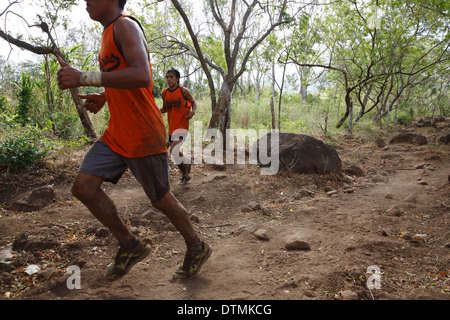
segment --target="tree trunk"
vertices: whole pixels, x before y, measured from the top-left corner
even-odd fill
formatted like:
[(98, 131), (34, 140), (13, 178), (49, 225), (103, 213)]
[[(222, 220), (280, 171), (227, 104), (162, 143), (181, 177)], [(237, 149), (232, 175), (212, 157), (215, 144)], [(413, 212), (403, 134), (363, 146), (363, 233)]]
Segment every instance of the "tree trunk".
[(281, 130), (281, 108), (283, 91), (284, 91), (285, 76), (287, 65), (288, 64), (284, 64), (282, 76), (282, 81), (280, 89), (278, 105), (278, 129)]
[(209, 124), (209, 128), (218, 128), (222, 134), (226, 134), (226, 129), (230, 129), (231, 117), (231, 97), (232, 87), (227, 82), (223, 82), (219, 95), (217, 103), (213, 106), (212, 111), (211, 119)]
[(302, 103), (305, 104), (307, 103), (308, 87), (308, 85), (304, 82), (306, 82), (306, 78), (309, 72), (309, 68), (302, 66), (299, 71), (300, 79), (300, 94), (302, 98)]
[(302, 84), (300, 89), (300, 93), (302, 98), (302, 103), (305, 104), (307, 103), (308, 87), (307, 85)]
[(49, 117), (51, 121), (53, 134), (57, 135), (57, 131), (55, 122), (53, 118), (53, 111), (51, 103), (52, 103), (51, 99), (50, 88), (51, 83), (49, 66), (48, 55), (45, 55), (45, 59), (46, 85), (46, 96), (47, 106), (49, 113)]
[(272, 67), (272, 81), (271, 88), (272, 94), (270, 103), (272, 120), (272, 129), (275, 129), (276, 127), (276, 122), (274, 106), (275, 92), (275, 65), (273, 62)]
[(257, 64), (255, 80), (255, 98), (258, 102), (259, 101), (261, 94), (260, 74), (261, 74), (260, 68), (260, 64), (258, 60)]
[(345, 101), (346, 105), (346, 111), (343, 117), (341, 118), (336, 126), (338, 128), (340, 128), (344, 123), (349, 116), (351, 111), (352, 111), (352, 103), (350, 95), (352, 89), (346, 89)]

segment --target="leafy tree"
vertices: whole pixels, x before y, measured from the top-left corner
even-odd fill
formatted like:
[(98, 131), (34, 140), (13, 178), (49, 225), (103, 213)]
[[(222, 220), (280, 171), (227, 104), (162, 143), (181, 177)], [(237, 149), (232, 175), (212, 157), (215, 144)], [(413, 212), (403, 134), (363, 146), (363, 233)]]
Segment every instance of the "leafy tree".
[[(395, 104), (406, 91), (428, 80), (435, 67), (449, 65), (449, 50), (448, 15), (443, 14), (445, 5), (440, 1), (432, 1), (425, 7), (422, 1), (375, 1), (341, 0), (326, 5), (316, 14), (313, 27), (317, 29), (319, 46), (325, 46), (318, 61), (305, 61), (295, 57), (291, 60), (300, 67), (320, 68), (339, 74), (339, 84), (345, 91), (346, 110), (336, 127), (342, 126), (345, 121), (349, 119), (349, 132), (352, 129), (355, 100), (361, 108), (357, 119), (377, 108), (378, 119), (389, 114)], [(385, 16), (378, 16), (380, 10)]]
[[(208, 22), (212, 24), (209, 30), (214, 30), (206, 35), (194, 31), (190, 18), (178, 0), (171, 0), (172, 4), (182, 17), (191, 39), (192, 43), (178, 43), (179, 47), (187, 50), (200, 61), (202, 69), (207, 78), (211, 96), (212, 113), (209, 125), (210, 128), (218, 128), (223, 134), (230, 126), (232, 92), (238, 80), (246, 70), (247, 64), (251, 55), (255, 50), (278, 26), (289, 23), (292, 19), (287, 13), (288, 5), (287, 0), (281, 2), (253, 0), (249, 2), (241, 0), (215, 1), (211, 0), (205, 1), (209, 17)], [(211, 70), (215, 70), (221, 76), (221, 83), (217, 94), (214, 79)]]
[[(67, 60), (55, 40), (53, 36), (56, 26), (61, 25), (67, 28), (67, 19), (61, 19), (61, 12), (69, 11), (77, 2), (76, 0), (47, 0), (39, 2), (36, 12), (41, 13), (36, 15), (38, 21), (33, 24), (26, 23), (29, 28), (37, 27), (41, 29), (43, 33), (47, 36), (47, 40), (41, 39), (35, 39), (23, 40), (23, 35), (14, 36), (9, 32), (0, 29), (0, 37), (9, 43), (18, 47), (39, 55), (46, 55), (50, 54), (61, 57), (63, 60)], [(96, 134), (94, 128), (87, 112), (82, 106), (81, 99), (78, 97), (79, 89), (71, 89), (70, 92), (80, 119), (88, 137), (92, 139), (96, 138)], [(13, 15), (23, 20), (25, 20), (21, 15), (12, 9), (18, 9), (20, 4), (24, 2), (23, 0), (12, 0), (4, 5), (4, 9), (0, 11), (0, 18), (5, 17), (9, 15)], [(33, 5), (29, 1), (27, 5)]]

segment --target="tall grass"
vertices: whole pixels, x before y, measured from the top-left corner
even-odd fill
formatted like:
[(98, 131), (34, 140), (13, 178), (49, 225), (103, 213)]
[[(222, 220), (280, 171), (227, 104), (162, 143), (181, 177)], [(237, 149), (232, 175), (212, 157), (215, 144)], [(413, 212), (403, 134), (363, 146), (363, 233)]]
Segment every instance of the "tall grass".
[[(312, 135), (324, 135), (325, 123), (327, 108), (327, 101), (313, 101), (306, 103), (302, 103), (301, 98), (298, 94), (286, 94), (282, 97), (280, 129), (280, 132), (287, 132)], [(272, 125), (272, 118), (270, 106), (270, 96), (264, 95), (257, 99), (250, 95), (246, 97), (233, 97), (231, 108), (231, 128), (238, 129), (265, 129), (270, 130)], [(197, 101), (198, 108), (193, 121), (202, 121), (203, 129), (207, 128), (211, 114), (211, 103), (209, 97)], [(336, 129), (335, 125), (339, 117), (338, 112), (338, 108), (330, 108), (328, 116), (328, 123), (327, 134), (333, 134), (344, 129)], [(278, 130), (278, 100), (275, 103), (275, 122)]]
[[(343, 115), (346, 109), (343, 101), (336, 100), (333, 94), (324, 91), (319, 94), (310, 94), (307, 102), (303, 103), (299, 94), (284, 94), (282, 98), (281, 107), (281, 115), (278, 114), (278, 97), (275, 102), (275, 117), (276, 129), (280, 129), (280, 132), (293, 133), (332, 138), (333, 136), (348, 133), (348, 119), (340, 128), (336, 128), (336, 125)], [(258, 99), (251, 95), (243, 96), (234, 96), (231, 103), (231, 128), (238, 129), (264, 129), (271, 130), (272, 118), (270, 106), (270, 95), (266, 92)], [(353, 121), (353, 132), (359, 132), (371, 134), (376, 134), (381, 129), (387, 129), (387, 119), (383, 118), (381, 122), (375, 122), (370, 114), (363, 116), (359, 121)], [(196, 121), (201, 121), (204, 129), (207, 129), (211, 115), (211, 103), (209, 97), (205, 97), (197, 101), (198, 108), (195, 116), (191, 122)], [(412, 118), (415, 116), (409, 114), (410, 110), (400, 110), (397, 114), (405, 119), (408, 112), (408, 118)], [(392, 112), (390, 123), (390, 128), (394, 128), (394, 112)], [(357, 106), (354, 115), (355, 119), (359, 110)], [(280, 115), (280, 128), (278, 128), (278, 118)]]

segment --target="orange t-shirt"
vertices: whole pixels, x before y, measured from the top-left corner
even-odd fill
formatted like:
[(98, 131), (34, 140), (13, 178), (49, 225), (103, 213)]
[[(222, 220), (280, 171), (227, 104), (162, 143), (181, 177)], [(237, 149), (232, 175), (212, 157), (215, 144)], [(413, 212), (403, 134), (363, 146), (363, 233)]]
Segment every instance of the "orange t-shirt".
[(171, 91), (167, 88), (164, 90), (162, 95), (163, 99), (163, 108), (167, 109), (167, 113), (169, 128), (169, 136), (177, 129), (182, 129), (189, 130), (189, 121), (186, 116), (190, 108), (191, 104), (190, 102), (185, 100), (182, 93), (182, 86), (178, 86), (174, 91)]
[[(149, 66), (152, 80), (150, 86), (145, 88), (129, 89), (125, 89), (105, 88), (106, 96), (110, 113), (110, 117), (108, 125), (100, 139), (104, 142), (114, 151), (119, 154), (129, 158), (138, 158), (167, 152), (165, 126), (163, 118), (153, 96), (153, 80), (151, 64), (149, 60)], [(121, 19), (128, 16), (123, 15), (104, 28), (99, 58), (100, 67), (102, 72), (115, 72), (129, 67), (129, 65), (116, 45), (114, 37), (114, 23)]]

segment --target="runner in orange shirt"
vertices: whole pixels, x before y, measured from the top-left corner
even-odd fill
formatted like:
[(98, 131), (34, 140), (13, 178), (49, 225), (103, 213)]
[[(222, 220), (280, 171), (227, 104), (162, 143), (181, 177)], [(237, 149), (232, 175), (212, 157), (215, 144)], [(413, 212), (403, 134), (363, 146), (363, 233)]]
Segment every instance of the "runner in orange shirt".
[(92, 20), (100, 22), (104, 28), (99, 56), (100, 71), (81, 72), (60, 60), (61, 68), (58, 72), (58, 85), (62, 90), (84, 86), (104, 87), (106, 92), (98, 94), (80, 95), (85, 100), (84, 107), (95, 114), (107, 103), (110, 113), (108, 126), (102, 136), (93, 145), (85, 156), (72, 187), (72, 194), (81, 201), (101, 223), (107, 227), (117, 239), (120, 246), (115, 259), (107, 271), (107, 279), (114, 280), (126, 274), (133, 265), (142, 260), (150, 253), (150, 247), (143, 241), (138, 239), (130, 231), (119, 215), (113, 202), (101, 187), (104, 181), (116, 183), (128, 168), (140, 183), (153, 206), (165, 213), (184, 239), (187, 247), (184, 263), (174, 274), (174, 278), (190, 278), (196, 275), (211, 253), (210, 247), (199, 238), (192, 225), (187, 211), (170, 191), (168, 158), (166, 142), (166, 130), (162, 115), (153, 98), (153, 81), (148, 49), (143, 29), (135, 19), (122, 13), (127, 0), (86, 0), (86, 8)]
[[(162, 92), (163, 104), (162, 113), (167, 113), (169, 128), (169, 137), (168, 144), (171, 155), (176, 146), (183, 142), (189, 130), (189, 121), (195, 114), (197, 106), (195, 101), (189, 91), (189, 90), (183, 87), (179, 84), (180, 78), (180, 72), (173, 68), (167, 71), (166, 76), (168, 87)], [(191, 179), (189, 175), (191, 171), (191, 159), (184, 158), (182, 152), (179, 150), (179, 158), (182, 162), (177, 164), (182, 174), (181, 184), (185, 184)]]

